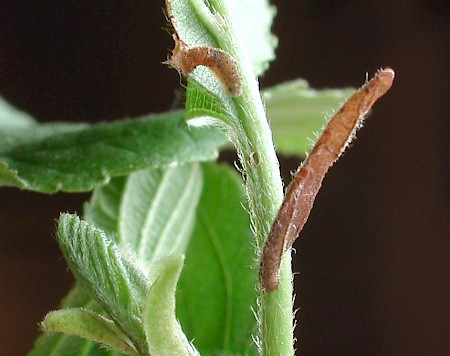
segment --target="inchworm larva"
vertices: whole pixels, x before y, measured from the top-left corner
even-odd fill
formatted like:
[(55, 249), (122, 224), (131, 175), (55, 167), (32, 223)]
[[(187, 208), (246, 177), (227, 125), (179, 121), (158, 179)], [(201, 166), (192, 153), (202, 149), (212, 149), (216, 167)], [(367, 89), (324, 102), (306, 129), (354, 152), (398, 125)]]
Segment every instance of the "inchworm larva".
[(227, 90), (230, 96), (236, 97), (242, 95), (242, 79), (237, 62), (226, 52), (216, 48), (210, 47), (190, 47), (174, 34), (173, 37), (175, 41), (175, 47), (170, 58), (166, 63), (185, 75), (192, 73), (197, 66), (201, 65), (207, 67), (212, 71)]
[(263, 293), (267, 293), (277, 289), (279, 282), (279, 274), (283, 253), (291, 248), (295, 240), (304, 226), (312, 208), (315, 198), (321, 186), (323, 178), (328, 170), (344, 151), (355, 134), (356, 130), (360, 127), (365, 116), (377, 99), (384, 95), (392, 85), (395, 73), (392, 69), (388, 68), (378, 71), (372, 79), (352, 95), (328, 123), (319, 139), (295, 175), (287, 190), (286, 196), (264, 247), (260, 270), (260, 277)]

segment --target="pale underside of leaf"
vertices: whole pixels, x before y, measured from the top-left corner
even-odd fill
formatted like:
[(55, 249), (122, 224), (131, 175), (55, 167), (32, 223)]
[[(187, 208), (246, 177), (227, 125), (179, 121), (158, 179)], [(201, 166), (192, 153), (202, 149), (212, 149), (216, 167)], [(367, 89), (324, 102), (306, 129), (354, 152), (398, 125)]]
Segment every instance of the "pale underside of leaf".
[(79, 308), (73, 308), (69, 309), (63, 309), (48, 313), (41, 325), (44, 332), (53, 333), (58, 332), (90, 339), (99, 343), (108, 348), (113, 348), (121, 351), (129, 355), (137, 355), (136, 351), (133, 346), (129, 344), (124, 336), (111, 320), (105, 318), (91, 311)]
[[(136, 172), (127, 177), (119, 177), (114, 179), (108, 184), (95, 190), (90, 203), (85, 205), (85, 217), (89, 221), (105, 231), (107, 235), (115, 237), (116, 241), (127, 251), (131, 250), (130, 245), (136, 247), (142, 239), (154, 245), (165, 246), (158, 255), (149, 250), (145, 250), (145, 244), (141, 244), (141, 249), (149, 252), (149, 256), (142, 255), (146, 266), (150, 265), (153, 259), (172, 253), (182, 253), (190, 238), (191, 233), (190, 229), (194, 224), (195, 212), (202, 185), (202, 174), (198, 164), (185, 164), (185, 165), (151, 169)], [(73, 350), (73, 354), (83, 354), (87, 350), (94, 350), (100, 354), (117, 355), (117, 351), (100, 349), (90, 341), (62, 334), (44, 334), (38, 338), (30, 355), (56, 355), (67, 347)], [(98, 312), (102, 310), (82, 287), (77, 285), (63, 301), (63, 308), (75, 308), (80, 307)], [(159, 219), (152, 224), (155, 231), (166, 232), (162, 234), (155, 234), (149, 225), (144, 229), (145, 222), (150, 208), (155, 210), (167, 219)], [(137, 236), (128, 231), (126, 227), (122, 227), (122, 235), (117, 232), (121, 224), (135, 224), (133, 231), (139, 232)], [(155, 197), (162, 196), (168, 192), (168, 197), (156, 201)], [(123, 220), (118, 220), (121, 215)]]
[(161, 259), (157, 262), (162, 266), (156, 279), (149, 291), (144, 302), (143, 321), (149, 351), (151, 355), (165, 355), (169, 353), (172, 355), (181, 356), (199, 355), (195, 348), (191, 345), (182, 330), (175, 316), (175, 295), (176, 287), (181, 270), (183, 266), (184, 257), (179, 255), (175, 255)]
[(134, 173), (127, 180), (121, 202), (119, 216), (119, 239), (120, 243), (131, 248), (141, 261), (150, 261), (175, 253), (184, 253), (186, 247), (189, 240), (195, 219), (195, 213), (202, 187), (202, 174), (199, 164), (187, 164), (169, 167), (162, 169), (153, 169)]

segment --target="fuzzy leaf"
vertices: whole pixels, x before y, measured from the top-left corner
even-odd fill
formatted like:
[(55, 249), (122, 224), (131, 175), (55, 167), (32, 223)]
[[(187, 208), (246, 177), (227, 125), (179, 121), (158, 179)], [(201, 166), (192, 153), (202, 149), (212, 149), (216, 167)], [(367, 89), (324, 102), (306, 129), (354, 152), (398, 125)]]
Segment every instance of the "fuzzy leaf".
[(33, 348), (28, 354), (28, 356), (59, 356), (63, 355), (78, 356), (124, 356), (125, 354), (115, 350), (106, 349), (100, 344), (87, 339), (84, 339), (77, 336), (73, 336), (61, 333), (44, 333), (37, 338), (34, 343)]
[[(145, 149), (143, 144), (127, 142), (130, 138), (129, 133), (139, 131), (142, 126), (150, 130), (152, 125), (158, 126), (164, 120), (163, 115), (141, 119), (139, 123), (132, 121), (125, 121), (89, 127), (84, 124), (38, 124), (27, 115), (15, 109), (4, 101), (0, 101), (0, 184), (51, 193), (57, 189), (70, 190), (87, 190), (102, 182), (110, 176), (121, 175), (144, 166), (165, 164), (169, 161), (195, 160), (195, 154), (202, 155), (198, 159), (208, 159), (201, 153), (196, 151), (190, 159), (186, 154), (177, 157), (178, 148), (174, 147), (172, 153), (165, 151), (171, 158), (155, 157), (156, 162), (149, 162), (154, 154), (140, 160), (137, 158), (139, 151)], [(334, 111), (353, 91), (352, 89), (335, 89), (315, 90), (310, 88), (303, 79), (280, 84), (262, 92), (278, 152), (282, 154), (294, 154), (303, 156), (309, 149), (311, 139), (315, 132), (319, 132), (326, 121), (324, 118)], [(177, 141), (177, 135), (181, 135), (186, 145), (196, 145), (200, 151), (210, 143), (211, 145), (205, 154), (213, 158), (218, 147), (226, 142), (217, 129), (184, 128), (180, 113), (166, 114), (169, 118), (165, 124), (172, 124), (177, 127), (162, 126), (173, 134), (173, 143)], [(192, 89), (192, 99), (187, 102), (187, 116), (192, 119), (201, 116), (217, 117), (223, 120), (226, 115), (233, 115), (229, 108), (222, 104), (219, 97), (205, 95)], [(61, 152), (72, 151), (66, 156), (67, 162), (52, 151), (56, 146), (50, 142), (67, 135), (74, 145), (76, 138), (86, 134), (99, 137), (99, 142), (91, 142), (91, 146), (71, 149), (69, 144), (64, 148), (60, 146)], [(133, 157), (129, 166), (125, 167), (115, 164), (115, 154), (108, 156), (115, 149), (109, 145), (114, 145), (120, 141), (125, 152), (127, 145), (134, 146), (136, 156), (131, 153), (122, 152), (125, 164), (127, 157)], [(30, 153), (28, 159), (35, 163), (17, 162), (9, 166), (6, 157), (20, 157), (25, 152)], [(105, 147), (104, 155), (92, 157), (103, 150), (96, 151), (98, 147)], [(198, 142), (189, 142), (188, 135), (193, 135)], [(91, 167), (90, 160), (98, 160), (97, 167)], [(143, 141), (150, 131), (135, 139)], [(167, 137), (162, 139), (161, 145), (165, 145)], [(38, 182), (48, 177), (50, 182)], [(197, 130), (204, 132), (205, 138), (200, 134)], [(41, 153), (33, 151), (42, 149)], [(3, 162), (1, 154), (5, 154)], [(197, 86), (194, 82), (190, 86)]]
[(146, 297), (144, 306), (143, 319), (144, 328), (150, 353), (152, 355), (167, 355), (169, 350), (171, 355), (198, 355), (198, 353), (185, 336), (175, 316), (175, 297), (176, 287), (181, 270), (183, 266), (184, 257), (179, 255), (174, 255), (162, 259), (157, 262), (159, 270), (160, 270)]
[(81, 220), (76, 215), (62, 214), (59, 220), (57, 236), (58, 242), (71, 270), (77, 279), (105, 310), (109, 316), (134, 344), (138, 352), (146, 352), (146, 346), (145, 338), (142, 328), (142, 303), (150, 285), (150, 281), (146, 278), (142, 271), (138, 268), (118, 250), (117, 245), (106, 236), (103, 231)]
[[(151, 169), (136, 172), (128, 176), (114, 178), (109, 184), (95, 189), (90, 202), (85, 205), (85, 218), (91, 223), (105, 231), (107, 235), (115, 238), (118, 243), (126, 249), (135, 248), (139, 245), (143, 251), (147, 251), (149, 255), (141, 254), (142, 258), (148, 263), (152, 262), (152, 258), (158, 258), (173, 253), (183, 253), (190, 238), (191, 232), (195, 219), (195, 213), (199, 198), (202, 185), (202, 173), (197, 163), (184, 165)], [(30, 355), (45, 355), (56, 354), (66, 347), (70, 348), (74, 355), (90, 350), (91, 354), (118, 354), (118, 352), (101, 350), (96, 344), (86, 340), (62, 334), (43, 334), (38, 338)], [(62, 306), (66, 308), (82, 308), (102, 312), (101, 308), (97, 304), (81, 286), (76, 285), (63, 301)], [(160, 246), (158, 254), (147, 248), (147, 244), (154, 246)], [(162, 219), (154, 219), (155, 210)], [(130, 231), (139, 231), (138, 236)], [(129, 231), (125, 227), (133, 224)]]
[[(0, 185), (11, 186), (48, 193), (52, 193), (60, 190), (70, 192), (91, 190), (94, 186), (108, 182), (111, 177), (123, 175), (148, 167), (156, 167), (170, 164), (215, 159), (218, 153), (218, 149), (227, 140), (217, 130), (206, 128), (188, 128), (184, 121), (183, 114), (178, 112), (154, 115), (140, 119), (119, 121), (87, 127), (59, 125), (55, 126), (47, 125), (39, 126), (38, 133), (32, 137), (33, 128), (22, 128), (12, 129), (8, 126), (3, 132), (0, 128), (0, 147), (6, 148), (0, 151)], [(9, 142), (8, 137), (12, 138)]]
[[(78, 355), (83, 356), (89, 355), (94, 356), (120, 356), (124, 354), (116, 350), (107, 350), (99, 344), (90, 340), (62, 333), (42, 333), (35, 341), (32, 350), (27, 354), (30, 356), (57, 356), (67, 354), (74, 356)], [(62, 301), (62, 308), (83, 308), (98, 313), (104, 313), (101, 308), (77, 282), (70, 292)]]
[(48, 313), (41, 324), (43, 331), (53, 333), (58, 332), (90, 339), (108, 347), (120, 350), (129, 355), (138, 355), (133, 347), (127, 344), (126, 340), (120, 331), (112, 321), (101, 316), (91, 311), (78, 308), (64, 309)]
[(245, 193), (242, 186), (242, 181), (234, 170), (225, 165), (204, 164), (204, 178), (205, 186), (198, 209), (198, 216), (192, 239), (186, 254), (186, 264), (181, 276), (177, 301), (177, 313), (184, 331), (190, 339), (194, 340), (196, 347), (204, 355), (258, 354), (252, 342), (252, 333), (256, 328), (256, 321), (251, 308), (255, 308), (255, 285), (257, 281), (257, 270), (254, 266), (254, 258), (249, 218), (242, 207), (241, 202)]

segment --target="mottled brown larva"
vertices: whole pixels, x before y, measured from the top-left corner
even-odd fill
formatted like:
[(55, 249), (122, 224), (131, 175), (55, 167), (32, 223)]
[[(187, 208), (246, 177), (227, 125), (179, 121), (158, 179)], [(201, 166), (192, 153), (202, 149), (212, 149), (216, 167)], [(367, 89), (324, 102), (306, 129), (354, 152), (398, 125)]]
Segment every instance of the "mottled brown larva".
[(395, 74), (392, 69), (388, 68), (377, 71), (375, 77), (353, 94), (329, 122), (313, 148), (294, 177), (287, 190), (286, 195), (263, 250), (263, 255), (260, 268), (260, 277), (263, 293), (267, 293), (277, 289), (279, 282), (279, 274), (283, 253), (291, 248), (307, 220), (313, 206), (314, 201), (326, 173), (343, 152), (355, 134), (356, 130), (360, 127), (365, 116), (375, 102), (388, 91), (392, 84)]
[(207, 67), (212, 71), (227, 90), (229, 95), (234, 97), (242, 95), (242, 77), (237, 63), (229, 54), (222, 50), (211, 47), (190, 47), (174, 34), (173, 37), (175, 41), (175, 47), (170, 58), (166, 63), (185, 75), (192, 73), (197, 66), (201, 65)]

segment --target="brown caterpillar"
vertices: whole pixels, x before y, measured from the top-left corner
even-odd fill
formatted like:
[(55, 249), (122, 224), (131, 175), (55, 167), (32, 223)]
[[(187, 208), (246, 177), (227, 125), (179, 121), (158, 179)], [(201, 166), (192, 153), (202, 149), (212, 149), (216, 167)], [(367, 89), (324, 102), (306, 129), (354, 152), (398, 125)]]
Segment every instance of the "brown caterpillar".
[(201, 65), (209, 68), (216, 76), (226, 89), (230, 96), (236, 97), (242, 95), (242, 77), (237, 63), (226, 51), (211, 47), (190, 47), (174, 34), (173, 37), (175, 41), (175, 47), (170, 58), (165, 63), (176, 69), (185, 75), (192, 73), (197, 66)]
[(388, 91), (392, 84), (395, 74), (392, 69), (388, 68), (377, 72), (374, 78), (354, 93), (328, 123), (319, 139), (295, 175), (288, 188), (286, 195), (263, 250), (263, 255), (260, 268), (260, 277), (263, 293), (267, 293), (277, 289), (279, 282), (279, 274), (283, 253), (291, 248), (307, 220), (325, 175), (328, 170), (344, 151), (355, 134), (356, 130), (360, 127), (365, 116), (375, 102)]

